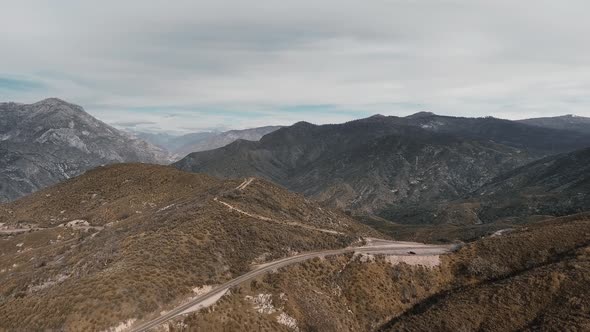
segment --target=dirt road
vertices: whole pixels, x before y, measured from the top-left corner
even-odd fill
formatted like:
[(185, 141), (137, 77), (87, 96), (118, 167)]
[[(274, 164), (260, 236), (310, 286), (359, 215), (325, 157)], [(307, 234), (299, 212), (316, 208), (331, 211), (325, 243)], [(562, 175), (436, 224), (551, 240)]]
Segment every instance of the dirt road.
[(248, 178), (244, 180), (240, 185), (235, 188), (238, 190), (243, 190), (249, 185), (250, 185), (255, 178)]

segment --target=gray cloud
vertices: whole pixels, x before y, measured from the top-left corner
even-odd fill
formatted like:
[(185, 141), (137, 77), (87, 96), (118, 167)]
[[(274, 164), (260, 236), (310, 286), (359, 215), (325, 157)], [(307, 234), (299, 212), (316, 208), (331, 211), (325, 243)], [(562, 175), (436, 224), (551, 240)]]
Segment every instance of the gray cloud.
[[(569, 113), (589, 116), (590, 46), (585, 40), (590, 24), (585, 16), (590, 9), (588, 1), (523, 0), (518, 2), (502, 0), (378, 0), (361, 2), (356, 0), (292, 1), (259, 0), (255, 2), (233, 1), (117, 1), (85, 2), (69, 0), (43, 1), (0, 1), (6, 14), (0, 22), (0, 43), (3, 49), (0, 77), (26, 77), (26, 81), (45, 88), (0, 90), (0, 99), (27, 102), (50, 96), (58, 96), (80, 104), (96, 116), (111, 122), (148, 120), (161, 123), (164, 129), (209, 128), (220, 123), (233, 127), (304, 120), (315, 122), (335, 122), (363, 114), (375, 113), (404, 115), (425, 109), (444, 114), (463, 115), (490, 115), (512, 118)], [(292, 111), (292, 106), (334, 104), (334, 109), (304, 113)], [(173, 119), (153, 110), (137, 111), (147, 107), (182, 110)], [(234, 115), (220, 114), (219, 110), (231, 110)], [(355, 111), (338, 113), (338, 109)]]

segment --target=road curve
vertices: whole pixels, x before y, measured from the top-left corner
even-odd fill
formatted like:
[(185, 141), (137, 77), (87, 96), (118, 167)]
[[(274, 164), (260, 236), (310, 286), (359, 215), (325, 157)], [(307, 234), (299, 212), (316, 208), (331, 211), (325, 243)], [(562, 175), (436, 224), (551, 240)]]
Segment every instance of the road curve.
[(201, 295), (184, 304), (179, 306), (164, 314), (130, 329), (134, 332), (147, 331), (160, 325), (180, 315), (191, 308), (196, 307), (207, 302), (216, 297), (220, 297), (220, 293), (223, 294), (233, 287), (255, 278), (260, 275), (295, 263), (318, 257), (323, 257), (348, 253), (352, 252), (394, 255), (408, 255), (409, 250), (413, 252), (417, 255), (435, 255), (447, 253), (452, 250), (453, 245), (430, 245), (408, 242), (395, 242), (373, 239), (374, 244), (361, 247), (349, 247), (341, 249), (329, 250), (305, 253), (285, 258), (258, 266), (253, 270), (227, 282), (213, 289), (207, 293)]

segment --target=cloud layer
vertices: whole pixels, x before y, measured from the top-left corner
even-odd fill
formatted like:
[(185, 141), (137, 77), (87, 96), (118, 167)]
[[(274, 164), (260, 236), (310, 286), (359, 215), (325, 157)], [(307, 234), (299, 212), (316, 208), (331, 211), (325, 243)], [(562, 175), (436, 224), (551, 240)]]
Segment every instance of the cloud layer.
[(590, 116), (590, 44), (587, 39), (590, 23), (586, 16), (590, 9), (589, 1), (522, 0), (517, 2), (501, 0), (353, 0), (294, 1), (288, 0), (227, 1), (143, 0), (86, 2), (69, 0), (43, 1), (0, 1), (5, 14), (0, 22), (0, 42), (3, 50), (0, 65), (0, 100), (30, 102), (51, 96), (59, 97), (82, 105), (92, 114), (110, 123), (131, 124), (136, 128), (183, 131), (213, 128), (240, 128), (269, 124), (288, 124), (300, 120), (321, 123), (342, 121), (375, 113), (403, 115), (425, 110), (442, 114), (518, 118), (569, 113)]

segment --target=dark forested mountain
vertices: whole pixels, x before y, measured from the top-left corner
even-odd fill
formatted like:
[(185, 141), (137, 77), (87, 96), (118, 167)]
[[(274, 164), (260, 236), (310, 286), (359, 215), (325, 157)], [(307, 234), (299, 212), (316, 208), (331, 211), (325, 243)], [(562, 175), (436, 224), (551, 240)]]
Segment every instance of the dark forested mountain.
[(387, 207), (402, 208), (449, 201), (463, 197), (497, 176), (539, 158), (556, 153), (590, 146), (590, 135), (568, 130), (538, 127), (511, 121), (492, 118), (462, 118), (442, 116), (423, 112), (403, 118), (379, 115), (343, 124), (318, 126), (304, 122), (280, 129), (264, 137), (258, 142), (237, 141), (223, 148), (189, 155), (174, 165), (180, 169), (196, 172), (204, 172), (223, 177), (261, 176), (331, 205), (354, 210), (373, 213)]
[(439, 202), (433, 201), (418, 205), (409, 206), (391, 205), (382, 211), (382, 216), (399, 222), (416, 224), (423, 223), (435, 223), (470, 224), (487, 223), (500, 221), (515, 222), (522, 222), (540, 217), (569, 215), (590, 210), (590, 147), (572, 152), (544, 158), (530, 163), (498, 176), (462, 199), (449, 202)]
[(590, 118), (586, 117), (571, 115), (565, 115), (563, 116), (549, 117), (535, 118), (520, 120), (518, 122), (530, 125), (541, 127), (559, 129), (567, 130), (571, 130), (586, 134), (590, 134)]
[[(374, 212), (392, 203), (401, 204), (419, 203), (425, 201), (444, 201), (458, 198), (474, 190), (496, 176), (532, 160), (531, 155), (524, 150), (485, 139), (485, 134), (462, 136), (450, 130), (442, 132), (424, 128), (424, 122), (417, 122), (417, 117), (405, 118), (375, 116), (368, 118), (337, 125), (318, 126), (303, 122), (284, 128), (265, 136), (258, 142), (237, 141), (221, 149), (191, 154), (174, 165), (180, 169), (197, 172), (204, 172), (223, 177), (260, 176), (332, 205), (367, 212)], [(479, 119), (481, 123), (490, 119)]]
[(144, 141), (134, 139), (87, 114), (81, 107), (56, 99), (47, 99), (33, 104), (0, 103), (0, 201), (11, 200), (79, 174), (86, 170), (105, 164), (133, 161), (138, 162), (163, 163), (169, 160), (167, 153)]
[(179, 158), (183, 157), (190, 153), (204, 151), (218, 148), (229, 144), (239, 139), (254, 141), (258, 141), (263, 136), (282, 127), (280, 126), (267, 126), (240, 130), (233, 130), (222, 132), (215, 131), (207, 132), (192, 133), (179, 136), (164, 134), (143, 133), (141, 132), (135, 133), (136, 136), (164, 149), (168, 150)]
[(472, 139), (490, 140), (497, 143), (517, 148), (526, 151), (535, 156), (543, 156), (572, 151), (590, 146), (590, 131), (582, 132), (573, 132), (566, 127), (534, 126), (528, 123), (487, 117), (483, 118), (472, 118), (441, 116), (425, 112), (399, 119), (400, 123), (417, 126), (429, 131), (453, 134)]
[(481, 203), (478, 213), (480, 219), (485, 222), (495, 221), (500, 218), (521, 217), (532, 215), (542, 215), (561, 216), (590, 210), (590, 148), (565, 154), (548, 157), (516, 169), (495, 179), (478, 190), (473, 194)]

